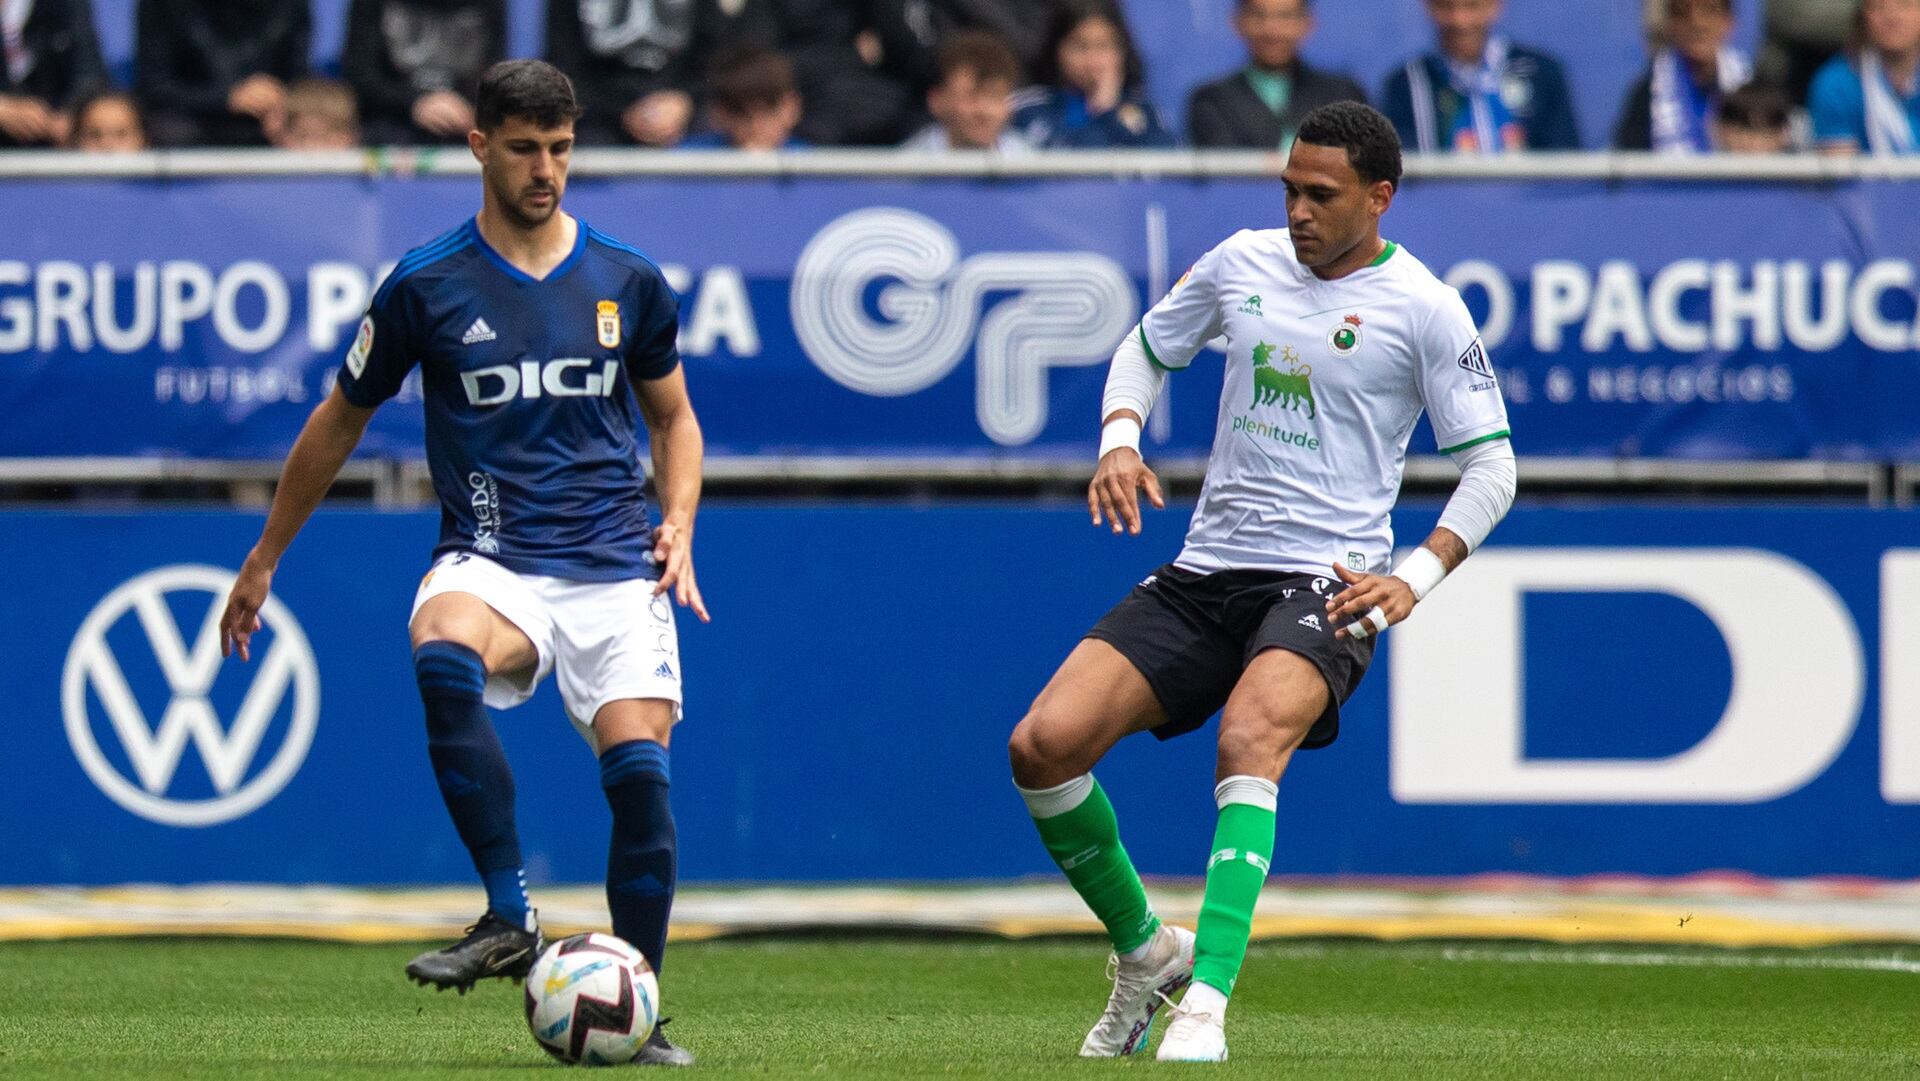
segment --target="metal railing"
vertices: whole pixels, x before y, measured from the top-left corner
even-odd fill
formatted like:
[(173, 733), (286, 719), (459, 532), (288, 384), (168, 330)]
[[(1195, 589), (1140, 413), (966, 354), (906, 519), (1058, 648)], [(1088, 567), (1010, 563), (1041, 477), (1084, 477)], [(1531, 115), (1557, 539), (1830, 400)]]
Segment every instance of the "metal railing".
[[(583, 149), (575, 153), (571, 172), (578, 176), (713, 177), (983, 178), (1000, 179), (1067, 177), (1243, 178), (1279, 176), (1286, 156), (1267, 151), (1057, 151), (1016, 155), (975, 152), (924, 153), (889, 150), (824, 148), (795, 152), (667, 151), (632, 149)], [(1405, 175), (1411, 181), (1442, 180), (1732, 181), (1825, 183), (1865, 179), (1920, 180), (1920, 157), (1835, 157), (1816, 155), (1677, 155), (1644, 153), (1582, 152), (1500, 157), (1408, 154)], [(265, 149), (176, 150), (110, 155), (38, 150), (0, 152), (0, 179), (97, 178), (149, 179), (298, 176), (462, 176), (478, 174), (478, 166), (463, 146), (300, 152)]]
[[(1549, 458), (1521, 456), (1519, 489), (1528, 496), (1606, 496), (1841, 500), (1875, 506), (1912, 507), (1920, 490), (1920, 463), (1894, 466), (1865, 462)], [(845, 495), (928, 498), (953, 495), (1079, 499), (1094, 468), (1091, 460), (1047, 458), (946, 459), (929, 457), (719, 456), (706, 460), (706, 487), (712, 495), (799, 498)], [(163, 458), (0, 458), (0, 503), (74, 502), (128, 504), (182, 501), (214, 501), (242, 507), (265, 507), (282, 463), (269, 460), (206, 460)], [(415, 459), (354, 459), (341, 471), (335, 492), (382, 508), (401, 509), (435, 505), (427, 464)], [(1445, 495), (1459, 477), (1451, 461), (1431, 455), (1408, 457), (1403, 491), (1413, 497)], [(1205, 459), (1183, 458), (1149, 460), (1176, 499), (1195, 495), (1204, 476)]]

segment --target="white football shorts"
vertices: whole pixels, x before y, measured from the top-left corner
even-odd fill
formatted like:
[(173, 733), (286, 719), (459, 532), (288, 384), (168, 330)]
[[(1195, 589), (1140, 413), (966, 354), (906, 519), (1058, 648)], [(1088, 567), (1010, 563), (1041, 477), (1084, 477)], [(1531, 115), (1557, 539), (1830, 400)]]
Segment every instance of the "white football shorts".
[(550, 671), (554, 672), (571, 723), (590, 744), (592, 720), (606, 703), (624, 699), (659, 699), (674, 702), (676, 723), (681, 716), (682, 693), (676, 627), (669, 596), (653, 594), (655, 582), (644, 578), (612, 582), (583, 582), (514, 572), (478, 554), (462, 552), (444, 554), (421, 581), (411, 610), (414, 615), (430, 597), (455, 592), (473, 594), (526, 634), (537, 650), (538, 661), (531, 669), (490, 674), (483, 697), (488, 706), (504, 710), (525, 702)]

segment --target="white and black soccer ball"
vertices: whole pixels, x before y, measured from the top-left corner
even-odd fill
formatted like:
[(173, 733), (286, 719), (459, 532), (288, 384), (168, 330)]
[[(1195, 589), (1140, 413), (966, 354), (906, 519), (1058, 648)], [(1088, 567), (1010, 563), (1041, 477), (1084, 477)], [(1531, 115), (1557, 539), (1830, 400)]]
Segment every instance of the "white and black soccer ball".
[(609, 934), (585, 933), (551, 944), (537, 960), (525, 982), (525, 1013), (535, 1040), (555, 1058), (570, 1064), (603, 1065), (623, 1064), (634, 1058), (651, 1034), (659, 1015), (658, 979), (643, 955), (625, 941)]

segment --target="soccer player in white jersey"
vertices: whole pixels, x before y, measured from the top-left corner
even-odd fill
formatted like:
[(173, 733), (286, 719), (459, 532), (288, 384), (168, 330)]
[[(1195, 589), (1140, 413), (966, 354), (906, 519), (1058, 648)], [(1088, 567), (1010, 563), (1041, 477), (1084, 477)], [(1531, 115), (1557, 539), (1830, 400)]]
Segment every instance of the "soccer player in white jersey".
[[(517, 706), (551, 670), (572, 723), (593, 748), (613, 821), (606, 892), (614, 929), (660, 970), (676, 877), (677, 847), (668, 796), (668, 739), (681, 710), (680, 665), (670, 595), (706, 619), (691, 560), (692, 528), (700, 490), (703, 443), (678, 359), (676, 298), (650, 258), (561, 211), (578, 107), (566, 75), (541, 61), (495, 64), (480, 81), (469, 145), (482, 167), (483, 201), (479, 214), (402, 258), (376, 292), (331, 394), (313, 413), (291, 451), (262, 536), (241, 569), (222, 620), (223, 647), (247, 657), (275, 567), (361, 437), (372, 414), (418, 368), (427, 417), (427, 458), (444, 514), (433, 564), (417, 590), (409, 626), (434, 778), (487, 893), (487, 909), (461, 942), (414, 958), (406, 973), (420, 983), (466, 990), (479, 979), (524, 977), (542, 947), (514, 820), (514, 781), (487, 709)], [(685, 1066), (692, 1058), (655, 1028), (636, 1061)], [(662, 507), (661, 527), (649, 524), (640, 453), (650, 447)]]
[[(1472, 320), (1458, 293), (1379, 231), (1402, 175), (1400, 145), (1387, 118), (1362, 104), (1342, 103), (1319, 108), (1303, 121), (1284, 173), (1287, 229), (1240, 231), (1206, 254), (1117, 348), (1107, 385), (1099, 464), (1088, 495), (1093, 523), (1137, 535), (1142, 528), (1137, 492), (1163, 506), (1158, 482), (1139, 454), (1139, 436), (1167, 372), (1185, 368), (1208, 342), (1224, 337), (1228, 364), (1205, 485), (1178, 558), (1147, 576), (1073, 650), (1014, 731), (1008, 745), (1014, 776), (1049, 853), (1109, 932), (1117, 958), (1112, 997), (1080, 1049), (1085, 1056), (1131, 1055), (1145, 1047), (1157, 1009), (1187, 986), (1157, 1051), (1161, 1060), (1223, 1061), (1227, 1056), (1224, 1022), (1275, 843), (1277, 782), (1296, 748), (1325, 746), (1337, 736), (1339, 712), (1370, 663), (1375, 636), (1401, 620), (1484, 540), (1511, 505), (1516, 477), (1505, 407)], [(1164, 740), (1197, 728), (1221, 710), (1215, 793), (1218, 814), (1197, 934), (1158, 921), (1120, 839), (1113, 809), (1089, 771), (1120, 738), (1147, 730)], [(1423, 409), (1463, 476), (1432, 535), (1394, 568), (1389, 513), (1399, 491), (1408, 439)]]

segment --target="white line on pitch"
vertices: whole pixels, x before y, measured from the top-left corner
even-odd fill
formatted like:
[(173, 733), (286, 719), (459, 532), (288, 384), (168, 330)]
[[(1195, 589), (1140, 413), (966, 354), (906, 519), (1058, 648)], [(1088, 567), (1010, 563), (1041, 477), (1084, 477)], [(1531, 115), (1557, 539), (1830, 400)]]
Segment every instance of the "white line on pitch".
[(1523, 949), (1497, 949), (1466, 947), (1450, 947), (1438, 951), (1445, 960), (1471, 962), (1573, 964), (1648, 967), (1711, 967), (1881, 971), (1920, 974), (1920, 961), (1891, 957), (1862, 957), (1796, 956), (1772, 954), (1689, 952)]
[[(1857, 957), (1810, 955), (1755, 954), (1736, 950), (1691, 952), (1685, 951), (1462, 947), (1401, 947), (1401, 952), (1420, 958), (1469, 963), (1597, 965), (1644, 967), (1696, 967), (1874, 971), (1920, 974), (1920, 961), (1897, 957)], [(1315, 943), (1255, 943), (1254, 950), (1262, 955), (1301, 958), (1320, 958), (1333, 955), (1334, 947)]]

